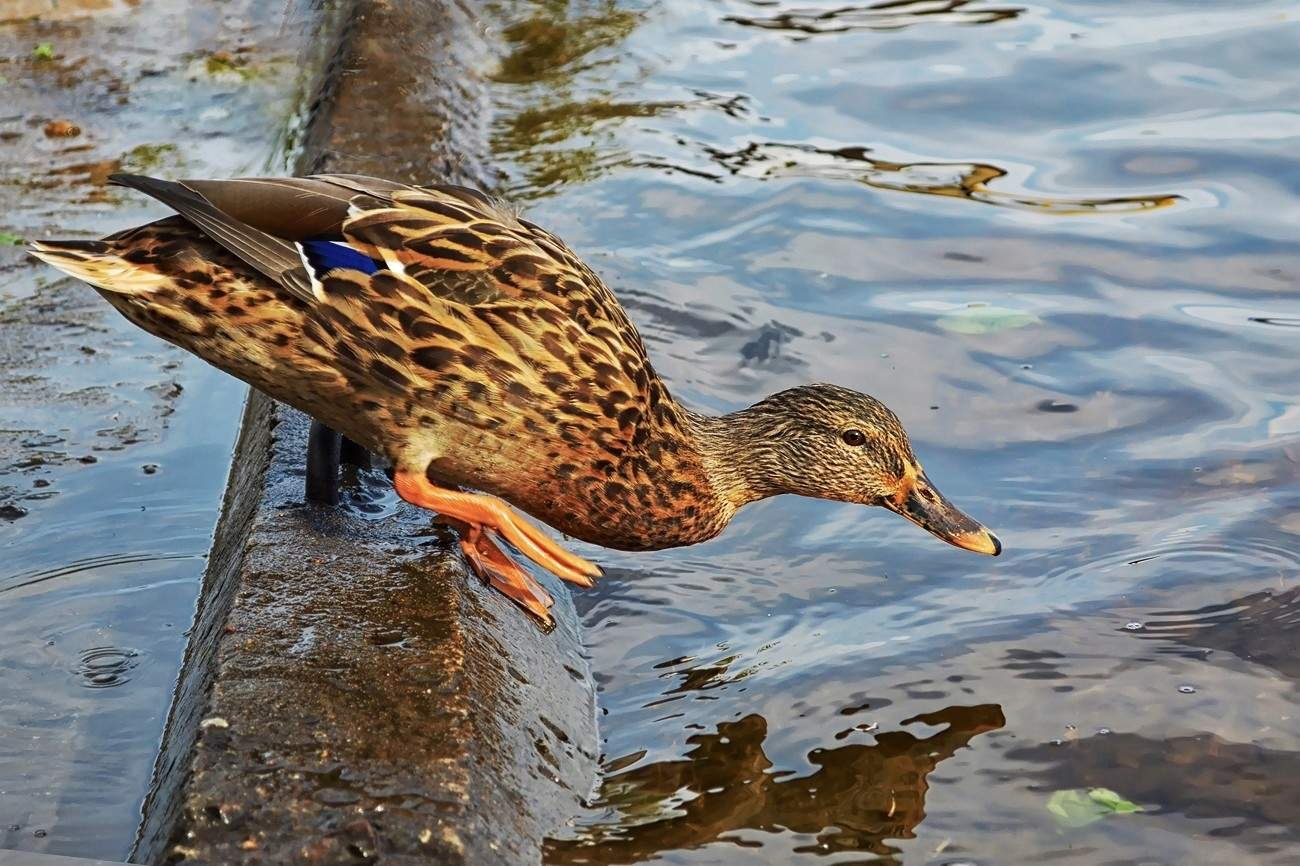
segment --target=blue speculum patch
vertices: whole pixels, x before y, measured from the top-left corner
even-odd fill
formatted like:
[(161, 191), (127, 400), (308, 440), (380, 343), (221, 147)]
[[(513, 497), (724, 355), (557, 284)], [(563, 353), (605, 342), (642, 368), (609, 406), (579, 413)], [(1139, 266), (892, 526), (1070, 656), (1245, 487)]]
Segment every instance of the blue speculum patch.
[(332, 270), (341, 268), (372, 274), (379, 270), (381, 265), (369, 257), (351, 247), (341, 240), (324, 238), (316, 238), (304, 241), (299, 245), (303, 252), (304, 259), (315, 277), (319, 277)]

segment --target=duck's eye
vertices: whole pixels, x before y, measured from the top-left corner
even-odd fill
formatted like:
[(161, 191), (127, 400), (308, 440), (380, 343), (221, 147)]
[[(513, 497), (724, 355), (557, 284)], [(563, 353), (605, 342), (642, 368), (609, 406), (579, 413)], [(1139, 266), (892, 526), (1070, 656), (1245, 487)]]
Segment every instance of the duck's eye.
[(841, 438), (844, 443), (850, 446), (855, 447), (862, 446), (866, 440), (865, 434), (861, 431), (857, 429), (848, 429), (841, 434)]

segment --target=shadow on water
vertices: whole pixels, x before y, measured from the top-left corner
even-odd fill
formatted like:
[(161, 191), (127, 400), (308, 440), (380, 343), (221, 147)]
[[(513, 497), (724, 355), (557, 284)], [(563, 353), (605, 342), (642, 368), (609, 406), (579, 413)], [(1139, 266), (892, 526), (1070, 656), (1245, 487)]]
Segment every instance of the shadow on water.
[(1101, 787), (1123, 790), (1126, 797), (1159, 814), (1207, 822), (1210, 837), (1239, 841), (1247, 853), (1265, 855), (1293, 856), (1300, 841), (1300, 827), (1294, 823), (1295, 805), (1300, 799), (1300, 754), (1292, 750), (1276, 750), (1250, 743), (1229, 741), (1211, 734), (1150, 738), (1135, 734), (1110, 734), (1083, 738), (1062, 746), (1035, 746), (1008, 751), (1007, 759), (1042, 765), (1042, 769), (1028, 771), (1026, 778), (1048, 790)]
[[(1190, 610), (1155, 612), (1133, 632), (1142, 639), (1162, 641), (1160, 652), (1181, 652), (1172, 643), (1201, 652), (1216, 651), (1272, 668), (1292, 682), (1300, 682), (1300, 655), (1295, 651), (1300, 644), (1300, 587), (1280, 591), (1258, 591), (1243, 597)], [(1293, 573), (1295, 567), (1291, 566), (1285, 570)]]

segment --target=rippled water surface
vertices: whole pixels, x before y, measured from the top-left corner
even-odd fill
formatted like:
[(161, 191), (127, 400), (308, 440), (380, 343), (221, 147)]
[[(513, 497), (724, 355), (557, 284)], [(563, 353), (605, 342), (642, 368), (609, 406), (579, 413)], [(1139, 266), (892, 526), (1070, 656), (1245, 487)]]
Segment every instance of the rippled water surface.
[[(1300, 594), (1300, 377), (1298, 276), (1300, 101), (1295, 4), (1280, 2), (779, 2), (551, 2), (499, 4), (512, 51), (498, 69), (494, 140), (512, 193), (591, 261), (624, 299), (677, 398), (721, 411), (806, 380), (830, 380), (878, 395), (901, 415), (934, 482), (1003, 537), (1007, 553), (991, 560), (946, 547), (887, 512), (786, 497), (748, 507), (720, 540), (655, 555), (588, 551), (609, 566), (610, 579), (581, 597), (600, 693), (606, 774), (589, 810), (549, 844), (549, 863), (1005, 863), (1152, 864), (1293, 863), (1300, 848)], [(1061, 802), (1106, 787), (1142, 811), (1097, 814), (1081, 827)]]

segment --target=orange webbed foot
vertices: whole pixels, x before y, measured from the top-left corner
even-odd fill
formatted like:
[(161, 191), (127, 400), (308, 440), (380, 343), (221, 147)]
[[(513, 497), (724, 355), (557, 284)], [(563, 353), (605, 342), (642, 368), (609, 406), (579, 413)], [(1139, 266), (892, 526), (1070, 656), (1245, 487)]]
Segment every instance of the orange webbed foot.
[(472, 526), (467, 535), (461, 542), (461, 549), (474, 571), (496, 589), (517, 603), (547, 626), (555, 624), (549, 612), (554, 599), (529, 573), (505, 553), (487, 531)]
[[(470, 536), (462, 546), (472, 563), (484, 562), (482, 572), (495, 586), (530, 610), (534, 607), (521, 599), (520, 595), (536, 596), (535, 592), (520, 587), (533, 587), (545, 597), (545, 608), (551, 604), (551, 598), (527, 573), (505, 555), (483, 530), (492, 530), (515, 547), (529, 560), (569, 582), (587, 588), (594, 586), (594, 579), (602, 574), (599, 566), (565, 549), (538, 528), (512, 511), (503, 501), (491, 496), (448, 489), (432, 484), (422, 472), (397, 471), (394, 476), (394, 487), (403, 500), (470, 525)], [(490, 566), (511, 577), (492, 579)], [(510, 568), (524, 576), (511, 574)], [(510, 567), (500, 565), (503, 560)]]

